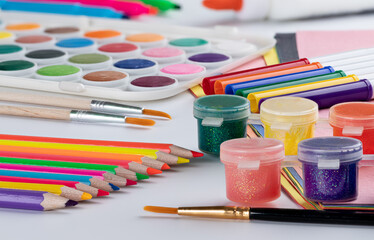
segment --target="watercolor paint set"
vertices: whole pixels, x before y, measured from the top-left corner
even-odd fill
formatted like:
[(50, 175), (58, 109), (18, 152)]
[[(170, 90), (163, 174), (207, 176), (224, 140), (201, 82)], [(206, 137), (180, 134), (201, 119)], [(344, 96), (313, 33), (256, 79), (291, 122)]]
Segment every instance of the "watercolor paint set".
[(54, 17), (56, 15), (9, 12), (4, 12), (1, 17), (0, 48), (0, 86), (75, 95), (126, 101), (136, 101), (160, 99), (175, 95), (201, 82), (204, 77), (223, 73), (241, 65), (264, 53), (274, 45), (275, 39), (239, 33), (230, 28), (222, 28), (212, 29), (146, 24), (121, 20), (66, 16)]

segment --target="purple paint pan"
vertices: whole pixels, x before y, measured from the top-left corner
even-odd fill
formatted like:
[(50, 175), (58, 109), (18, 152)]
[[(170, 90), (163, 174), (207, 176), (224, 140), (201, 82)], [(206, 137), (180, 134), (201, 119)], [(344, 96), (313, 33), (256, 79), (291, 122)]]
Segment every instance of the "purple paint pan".
[(176, 79), (170, 77), (162, 76), (144, 76), (135, 79), (131, 81), (128, 87), (130, 91), (144, 91), (159, 90), (168, 88), (172, 88), (176, 86), (177, 86), (178, 82)]
[(232, 58), (229, 56), (224, 54), (218, 53), (199, 53), (201, 54), (196, 54), (189, 57), (187, 62), (201, 65), (207, 68), (215, 68), (223, 66), (231, 62)]

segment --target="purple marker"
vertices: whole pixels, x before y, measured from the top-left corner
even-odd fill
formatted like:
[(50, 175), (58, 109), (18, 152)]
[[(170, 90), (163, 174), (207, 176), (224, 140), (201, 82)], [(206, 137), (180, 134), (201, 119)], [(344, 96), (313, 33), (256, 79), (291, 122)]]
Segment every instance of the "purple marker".
[[(339, 103), (354, 101), (370, 101), (373, 97), (373, 88), (370, 80), (364, 79), (359, 81), (339, 85), (305, 91), (301, 92), (282, 95), (274, 96), (276, 97), (287, 96), (300, 97), (307, 98), (316, 102), (320, 109), (327, 108)], [(259, 109), (262, 103), (266, 100), (273, 97), (264, 98), (259, 101)]]
[(3, 208), (21, 209), (30, 210), (43, 211), (50, 210), (72, 206), (78, 205), (78, 202), (70, 200), (66, 198), (55, 195), (51, 193), (39, 191), (20, 190), (12, 189), (0, 188), (0, 207)]

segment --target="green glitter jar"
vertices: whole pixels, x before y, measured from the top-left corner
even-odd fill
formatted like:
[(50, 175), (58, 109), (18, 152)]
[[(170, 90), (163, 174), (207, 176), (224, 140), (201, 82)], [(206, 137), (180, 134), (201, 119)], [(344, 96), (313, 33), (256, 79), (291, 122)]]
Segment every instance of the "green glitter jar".
[(199, 149), (204, 152), (219, 155), (220, 151), (220, 146), (224, 141), (236, 138), (242, 138), (246, 136), (246, 130), (248, 117), (250, 113), (249, 110), (249, 101), (245, 98), (233, 95), (212, 95), (208, 96), (204, 96), (194, 101), (194, 116), (197, 120), (198, 127)]

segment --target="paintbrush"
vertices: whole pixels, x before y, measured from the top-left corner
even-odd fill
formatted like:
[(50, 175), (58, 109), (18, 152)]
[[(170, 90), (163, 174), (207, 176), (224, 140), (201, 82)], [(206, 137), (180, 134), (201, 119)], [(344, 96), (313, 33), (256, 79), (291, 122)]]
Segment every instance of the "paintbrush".
[(60, 109), (46, 108), (28, 107), (6, 106), (2, 105), (4, 106), (0, 106), (0, 114), (16, 116), (30, 117), (51, 119), (72, 121), (92, 123), (110, 123), (131, 124), (145, 126), (153, 126), (155, 123), (155, 121), (148, 119), (136, 118), (124, 116), (101, 113), (89, 111), (77, 110)]
[(212, 218), (229, 219), (252, 220), (274, 221), (283, 222), (310, 223), (335, 224), (362, 225), (374, 225), (374, 214), (368, 213), (362, 213), (338, 211), (291, 209), (260, 208), (240, 207), (213, 206), (209, 207), (184, 207), (174, 208), (150, 206), (145, 206), (144, 210), (157, 213), (175, 214), (188, 216)]
[(113, 102), (88, 99), (76, 98), (72, 98), (52, 96), (46, 96), (34, 94), (24, 93), (0, 92), (0, 100), (4, 101), (25, 103), (59, 107), (83, 110), (106, 113), (113, 114), (141, 114), (162, 117), (166, 118), (171, 119), (171, 116), (167, 113), (155, 110), (147, 109), (140, 107), (121, 104)]

